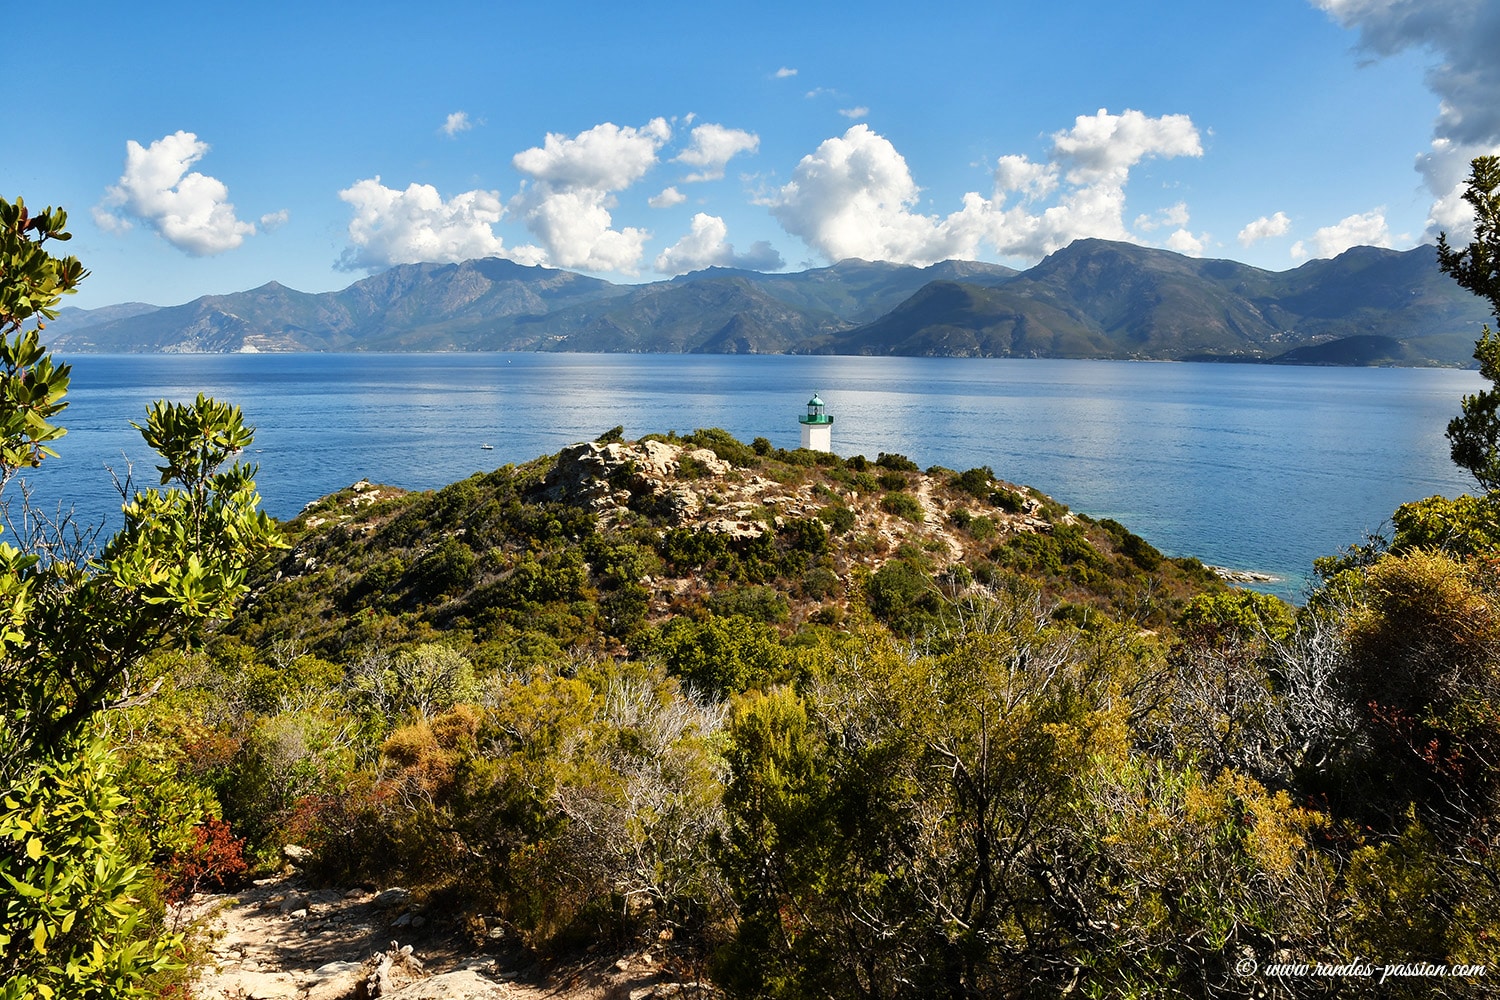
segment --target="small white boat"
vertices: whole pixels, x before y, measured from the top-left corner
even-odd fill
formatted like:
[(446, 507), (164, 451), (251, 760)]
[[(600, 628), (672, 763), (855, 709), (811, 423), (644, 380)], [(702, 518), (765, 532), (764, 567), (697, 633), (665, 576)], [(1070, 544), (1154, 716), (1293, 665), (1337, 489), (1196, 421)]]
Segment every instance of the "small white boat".
[(481, 450), (494, 450), (493, 446), (487, 443), (483, 443), (485, 444), (481, 444)]

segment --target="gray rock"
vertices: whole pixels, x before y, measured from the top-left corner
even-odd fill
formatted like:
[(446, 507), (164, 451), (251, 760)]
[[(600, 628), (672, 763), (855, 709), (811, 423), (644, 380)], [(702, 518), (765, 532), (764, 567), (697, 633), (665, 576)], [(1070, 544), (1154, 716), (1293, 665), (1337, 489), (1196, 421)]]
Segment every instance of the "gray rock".
[(281, 899), (279, 906), (281, 913), (289, 915), (301, 910), (304, 917), (312, 904), (307, 893), (293, 891)]
[(375, 907), (383, 909), (393, 908), (407, 903), (411, 897), (410, 890), (399, 887), (392, 887), (379, 892), (371, 902)]
[(363, 963), (350, 961), (336, 961), (325, 964), (314, 970), (310, 975), (315, 979), (325, 979), (351, 972), (358, 972)]
[(282, 846), (281, 853), (283, 860), (292, 865), (303, 866), (313, 859), (313, 851), (292, 843)]

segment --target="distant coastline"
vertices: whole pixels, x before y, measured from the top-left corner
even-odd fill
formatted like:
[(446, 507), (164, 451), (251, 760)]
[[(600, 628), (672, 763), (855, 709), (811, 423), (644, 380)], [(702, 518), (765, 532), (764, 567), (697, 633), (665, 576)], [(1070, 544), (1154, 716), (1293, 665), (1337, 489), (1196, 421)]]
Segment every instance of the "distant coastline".
[(854, 260), (792, 274), (712, 268), (653, 283), (622, 285), (578, 273), (489, 258), (454, 264), (402, 264), (331, 293), (303, 293), (272, 281), (256, 289), (164, 307), (130, 303), (90, 310), (64, 309), (47, 328), (50, 346), (65, 353), (372, 353), (521, 352), (1096, 359), (1328, 366), (1470, 367), (1474, 341), (1487, 316), (1481, 303), (1440, 274), (1430, 245), (1402, 252), (1362, 246), (1280, 273), (1223, 260), (1206, 260), (1136, 245), (1091, 239), (1077, 241), (1024, 272), (983, 262), (950, 260), (924, 267)]

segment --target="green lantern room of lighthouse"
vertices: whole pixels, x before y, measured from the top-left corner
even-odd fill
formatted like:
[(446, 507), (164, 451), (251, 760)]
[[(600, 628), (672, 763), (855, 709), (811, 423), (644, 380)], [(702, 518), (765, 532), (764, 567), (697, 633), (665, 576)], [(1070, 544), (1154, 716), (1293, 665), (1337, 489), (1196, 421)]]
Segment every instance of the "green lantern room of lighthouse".
[(806, 425), (829, 425), (833, 422), (833, 418), (825, 413), (825, 404), (816, 393), (807, 403), (807, 415), (799, 418), (799, 422)]

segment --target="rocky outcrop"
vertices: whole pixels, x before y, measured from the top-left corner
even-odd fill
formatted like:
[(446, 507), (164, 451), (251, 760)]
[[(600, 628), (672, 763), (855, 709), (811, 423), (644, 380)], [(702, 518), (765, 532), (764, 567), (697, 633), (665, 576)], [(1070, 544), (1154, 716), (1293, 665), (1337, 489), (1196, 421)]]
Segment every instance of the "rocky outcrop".
[[(965, 558), (965, 546), (950, 528), (950, 518), (964, 502), (954, 503), (950, 491), (933, 489), (939, 481), (916, 472), (910, 486), (923, 510), (922, 522), (914, 524), (880, 508), (883, 489), (830, 491), (811, 471), (804, 482), (783, 482), (764, 476), (754, 468), (737, 467), (708, 448), (652, 439), (635, 442), (586, 442), (564, 448), (556, 457), (541, 486), (539, 498), (584, 506), (606, 521), (626, 518), (631, 511), (660, 517), (676, 526), (725, 536), (733, 540), (752, 540), (784, 526), (788, 520), (814, 518), (831, 503), (849, 507), (857, 515), (857, 530), (881, 540), (881, 551), (889, 551), (915, 536), (956, 563)], [(1041, 515), (1041, 501), (1026, 491), (1020, 491), (1021, 509), (1010, 513), (975, 504), (970, 514), (990, 516), (999, 534), (1049, 532), (1053, 526)], [(883, 560), (877, 551), (866, 560), (876, 566)]]
[(692, 517), (703, 508), (702, 498), (688, 486), (677, 481), (685, 474), (723, 476), (734, 468), (707, 448), (690, 448), (655, 440), (637, 442), (583, 443), (563, 448), (545, 480), (543, 498), (572, 503), (600, 512), (623, 507), (640, 508), (643, 500), (660, 503), (663, 513), (679, 517)]

